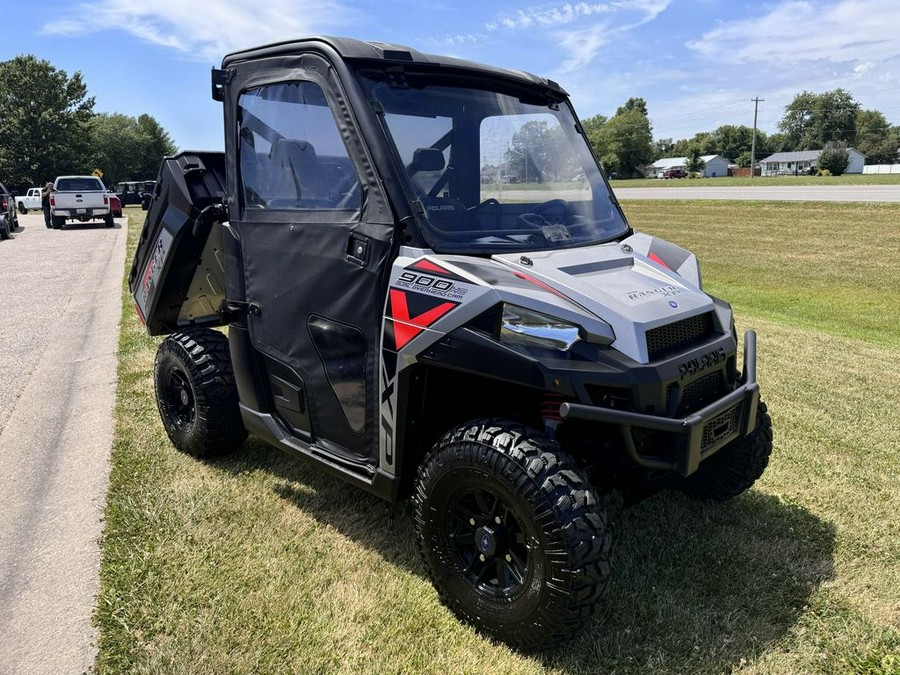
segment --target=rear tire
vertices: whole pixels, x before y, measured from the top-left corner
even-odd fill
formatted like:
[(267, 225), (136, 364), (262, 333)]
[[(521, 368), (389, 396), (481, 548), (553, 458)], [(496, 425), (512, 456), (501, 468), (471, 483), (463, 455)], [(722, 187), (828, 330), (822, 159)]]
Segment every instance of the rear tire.
[(437, 442), (418, 470), (414, 493), (415, 527), (419, 552), (443, 603), (463, 619), (490, 636), (520, 649), (535, 650), (551, 648), (573, 637), (587, 625), (596, 610), (609, 576), (610, 539), (604, 515), (587, 477), (556, 444), (535, 431), (515, 423), (501, 420), (478, 420), (457, 427)]
[(772, 448), (772, 425), (765, 403), (760, 400), (757, 411), (757, 421), (755, 429), (748, 435), (734, 441), (720, 450), (712, 457), (702, 462), (698, 470), (684, 480), (682, 490), (694, 498), (722, 501), (732, 498), (748, 490), (763, 473), (768, 463)]
[(0, 217), (0, 240), (6, 240), (10, 238), (10, 234), (12, 227), (6, 217)]
[(113, 214), (110, 211), (104, 218), (104, 222), (106, 227), (113, 227), (115, 223)]
[(241, 418), (227, 338), (218, 331), (205, 329), (186, 333), (176, 333), (166, 338), (158, 348), (155, 362), (154, 377), (157, 404), (164, 427), (172, 443), (181, 451), (197, 457), (208, 457), (227, 453), (237, 449), (248, 435)]
[(65, 218), (61, 216), (51, 216), (51, 225), (53, 229), (58, 229), (58, 230), (62, 229), (65, 222)]

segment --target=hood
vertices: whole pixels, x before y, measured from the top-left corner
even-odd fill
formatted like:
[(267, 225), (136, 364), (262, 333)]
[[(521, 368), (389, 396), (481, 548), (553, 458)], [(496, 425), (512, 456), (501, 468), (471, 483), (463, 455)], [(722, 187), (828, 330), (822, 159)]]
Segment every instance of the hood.
[[(549, 291), (564, 297), (583, 311), (588, 324), (594, 316), (612, 327), (615, 337), (612, 347), (641, 363), (649, 362), (646, 332), (652, 329), (716, 310), (712, 298), (701, 290), (699, 272), (695, 257), (680, 247), (647, 235), (637, 234), (623, 241), (582, 248), (521, 254), (493, 255), (493, 261), (547, 287)], [(563, 319), (572, 315), (567, 312)]]

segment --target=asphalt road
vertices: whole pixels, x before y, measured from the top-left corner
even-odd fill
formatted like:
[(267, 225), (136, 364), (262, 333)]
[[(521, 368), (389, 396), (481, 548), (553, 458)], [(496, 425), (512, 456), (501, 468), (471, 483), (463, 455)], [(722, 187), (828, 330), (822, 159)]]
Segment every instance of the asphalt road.
[(44, 228), (42, 214), (20, 216), (20, 228), (10, 240), (0, 241), (0, 672), (21, 675), (36, 673), (86, 673), (95, 658), (95, 633), (90, 622), (99, 585), (99, 539), (108, 480), (116, 374), (116, 356), (127, 221), (118, 218), (115, 228), (105, 228), (101, 221), (73, 225), (61, 231)]
[(900, 202), (900, 185), (840, 185), (838, 186), (780, 186), (690, 187), (686, 186), (630, 188), (617, 188), (613, 190), (619, 200), (643, 199), (652, 200), (760, 200), (793, 201), (885, 202)]

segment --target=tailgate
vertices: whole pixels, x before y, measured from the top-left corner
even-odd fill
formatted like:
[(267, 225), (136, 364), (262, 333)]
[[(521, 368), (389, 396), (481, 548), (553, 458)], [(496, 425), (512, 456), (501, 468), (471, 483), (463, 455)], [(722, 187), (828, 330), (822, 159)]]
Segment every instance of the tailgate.
[(150, 335), (170, 333), (191, 326), (215, 326), (224, 324), (219, 311), (225, 295), (225, 273), (222, 247), (221, 206), (225, 200), (224, 152), (186, 152), (163, 159), (157, 182), (142, 230), (129, 277), (129, 286), (138, 312)]

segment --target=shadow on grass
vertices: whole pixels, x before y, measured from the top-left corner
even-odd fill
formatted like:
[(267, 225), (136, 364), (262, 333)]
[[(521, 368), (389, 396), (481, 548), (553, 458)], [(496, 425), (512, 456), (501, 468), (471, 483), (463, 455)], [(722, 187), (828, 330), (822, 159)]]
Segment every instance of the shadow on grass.
[[(557, 650), (537, 655), (544, 666), (569, 673), (729, 673), (754, 660), (788, 634), (820, 583), (833, 577), (834, 528), (803, 508), (755, 490), (726, 503), (702, 503), (675, 492), (663, 492), (625, 509), (615, 495), (605, 498), (613, 540), (613, 569), (608, 592), (591, 627), (579, 639)], [(281, 497), (394, 564), (426, 578), (415, 548), (411, 512), (405, 505), (393, 506), (260, 442), (250, 440), (239, 457), (218, 460), (211, 465), (234, 474), (262, 470), (285, 480), (275, 488)]]

